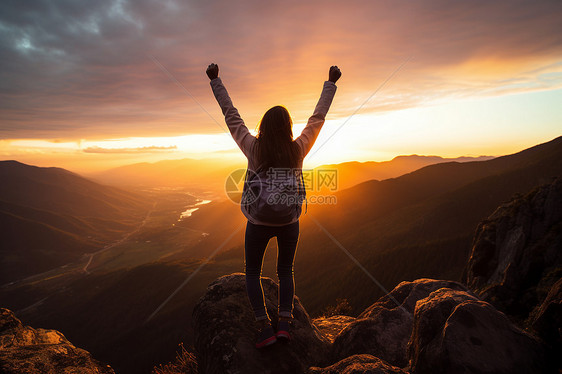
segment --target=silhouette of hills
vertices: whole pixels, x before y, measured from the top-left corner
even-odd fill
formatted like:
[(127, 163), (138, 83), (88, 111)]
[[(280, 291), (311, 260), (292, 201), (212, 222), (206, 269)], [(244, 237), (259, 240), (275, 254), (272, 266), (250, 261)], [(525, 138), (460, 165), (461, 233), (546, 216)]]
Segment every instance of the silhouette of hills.
[(377, 162), (373, 161), (361, 162), (354, 161), (337, 164), (329, 164), (320, 166), (315, 169), (326, 169), (337, 170), (338, 174), (338, 189), (342, 190), (363, 182), (370, 180), (381, 180), (398, 177), (429, 165), (450, 162), (462, 162), (483, 161), (493, 159), (493, 156), (446, 158), (438, 156), (405, 155), (398, 156), (389, 161)]
[(64, 169), (35, 167), (14, 161), (0, 161), (0, 222), (2, 226), (0, 266), (0, 284), (43, 271), (74, 261), (85, 253), (93, 251), (114, 240), (133, 227), (146, 212), (146, 203), (143, 196), (116, 188), (100, 185)]
[(222, 159), (206, 159), (200, 160), (187, 158), (178, 160), (164, 160), (152, 163), (145, 162), (122, 166), (90, 175), (91, 178), (101, 183), (120, 186), (133, 186), (170, 187), (183, 186), (188, 187), (194, 192), (223, 191), (226, 176), (235, 169), (246, 167), (245, 162), (233, 161), (226, 161)]
[[(226, 177), (234, 170), (246, 167), (246, 163), (242, 161), (226, 161), (222, 159), (199, 160), (186, 158), (178, 160), (164, 160), (153, 163), (146, 162), (127, 165), (92, 174), (91, 178), (105, 184), (128, 186), (189, 186), (192, 190), (223, 192)], [(314, 169), (326, 169), (337, 170), (339, 177), (338, 189), (344, 189), (365, 181), (375, 179), (379, 180), (396, 177), (428, 165), (454, 161), (459, 162), (482, 161), (494, 158), (490, 156), (447, 158), (434, 156), (407, 155), (409, 156), (398, 156), (389, 161), (377, 162), (372, 161), (362, 162), (348, 162), (320, 166)]]

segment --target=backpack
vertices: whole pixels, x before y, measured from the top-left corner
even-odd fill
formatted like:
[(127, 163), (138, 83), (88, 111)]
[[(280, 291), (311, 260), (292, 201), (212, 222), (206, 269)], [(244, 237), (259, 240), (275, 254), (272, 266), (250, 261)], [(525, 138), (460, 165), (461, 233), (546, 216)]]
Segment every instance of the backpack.
[(295, 168), (274, 168), (270, 167), (269, 169), (260, 168), (255, 172), (249, 169), (246, 173), (241, 203), (242, 207), (251, 217), (260, 222), (278, 225), (289, 224), (299, 218), (302, 212), (302, 204), (306, 199), (306, 190), (302, 170)]

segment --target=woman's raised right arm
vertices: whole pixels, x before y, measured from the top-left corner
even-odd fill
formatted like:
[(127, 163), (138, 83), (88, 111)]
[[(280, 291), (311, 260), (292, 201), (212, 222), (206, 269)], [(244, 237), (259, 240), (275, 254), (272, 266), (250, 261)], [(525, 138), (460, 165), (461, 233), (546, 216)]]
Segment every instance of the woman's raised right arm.
[(319, 100), (316, 106), (313, 114), (309, 119), (306, 126), (299, 137), (295, 140), (301, 149), (301, 153), (303, 158), (307, 155), (314, 144), (325, 121), (326, 115), (329, 109), (336, 91), (337, 87), (335, 83), (341, 76), (341, 72), (337, 66), (331, 66), (329, 74), (329, 80), (324, 82), (323, 89)]
[(220, 107), (225, 118), (226, 123), (233, 138), (244, 154), (248, 157), (251, 151), (252, 145), (255, 138), (249, 131), (238, 111), (234, 106), (230, 97), (226, 89), (218, 75), (218, 66), (215, 64), (211, 64), (207, 69), (207, 74), (209, 78), (213, 93)]

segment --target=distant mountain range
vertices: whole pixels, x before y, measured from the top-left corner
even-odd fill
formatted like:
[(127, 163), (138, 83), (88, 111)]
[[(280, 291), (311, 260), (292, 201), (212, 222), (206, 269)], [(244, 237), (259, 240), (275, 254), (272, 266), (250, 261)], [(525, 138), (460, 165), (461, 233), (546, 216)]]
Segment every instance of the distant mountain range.
[[(473, 235), (479, 222), (490, 215), (502, 202), (562, 175), (562, 137), (512, 155), (478, 161), (437, 163), (387, 179), (369, 180), (336, 192), (337, 205), (310, 205), (301, 220), (301, 236), (295, 262), (296, 291), (309, 313), (314, 317), (341, 298), (348, 299), (356, 315), (384, 293), (363, 270), (364, 269), (389, 291), (401, 281), (426, 277), (457, 280), (462, 279)], [(230, 201), (216, 200), (176, 224), (178, 230), (205, 232), (208, 236), (161, 261), (128, 269), (124, 268), (105, 273), (95, 272), (57, 286), (57, 293), (40, 281), (30, 285), (16, 285), (0, 289), (0, 298), (6, 307), (16, 311), (16, 315), (34, 325), (60, 330), (74, 343), (89, 350), (95, 357), (112, 365), (118, 372), (129, 373), (147, 371), (155, 364), (173, 359), (173, 347), (179, 343), (192, 344), (191, 311), (210, 281), (221, 275), (243, 271), (243, 241), (245, 220), (238, 206)], [(374, 163), (351, 163), (341, 167), (340, 177), (358, 180), (364, 177), (357, 170), (386, 168)], [(276, 279), (276, 243), (272, 240), (265, 257), (263, 275)], [(146, 326), (143, 321), (191, 274), (193, 278)], [(418, 156), (394, 159), (387, 166), (405, 161), (415, 161)], [(157, 233), (153, 227), (153, 240), (166, 237), (167, 228)], [(200, 267), (204, 258), (218, 251), (206, 266)], [(362, 269), (341, 249), (340, 245), (362, 265)], [(134, 212), (136, 197), (129, 203)]]
[(338, 189), (342, 190), (363, 182), (370, 180), (381, 180), (398, 177), (429, 165), (450, 162), (456, 162), (460, 163), (478, 161), (485, 161), (495, 158), (491, 156), (445, 158), (438, 156), (431, 156), (410, 155), (406, 156), (398, 156), (389, 161), (377, 162), (373, 161), (361, 162), (348, 162), (337, 164), (320, 165), (317, 169), (330, 169), (337, 170), (338, 174)]
[(152, 163), (145, 162), (127, 165), (88, 175), (90, 179), (105, 184), (128, 187), (188, 187), (195, 193), (203, 193), (211, 191), (215, 193), (224, 191), (225, 178), (234, 170), (245, 167), (245, 163), (211, 159), (207, 160), (189, 159), (181, 159), (179, 160), (165, 160)]
[[(153, 163), (141, 163), (128, 165), (89, 175), (89, 177), (101, 183), (122, 186), (148, 186), (152, 187), (173, 186), (184, 186), (191, 187), (193, 191), (212, 192), (224, 196), (224, 186), (226, 178), (233, 170), (247, 167), (245, 163), (220, 160), (209, 160), (182, 159), (178, 160), (165, 160)], [(447, 158), (435, 156), (408, 155), (410, 156), (399, 156), (389, 161), (377, 162), (373, 161), (361, 162), (349, 162), (319, 166), (315, 169), (324, 169), (337, 170), (339, 183), (337, 189), (344, 189), (365, 181), (375, 179), (380, 180), (397, 177), (428, 165), (449, 162), (459, 162), (482, 161), (492, 159), (492, 156)]]

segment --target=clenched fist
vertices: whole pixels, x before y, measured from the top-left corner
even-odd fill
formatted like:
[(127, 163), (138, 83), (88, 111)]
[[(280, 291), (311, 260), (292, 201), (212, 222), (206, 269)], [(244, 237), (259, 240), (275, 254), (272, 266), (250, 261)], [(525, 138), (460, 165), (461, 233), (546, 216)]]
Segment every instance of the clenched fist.
[(331, 66), (329, 72), (329, 80), (335, 83), (341, 76), (342, 74), (340, 70), (337, 66)]
[(217, 64), (211, 63), (206, 70), (206, 73), (210, 80), (211, 80), (218, 77), (219, 68)]

